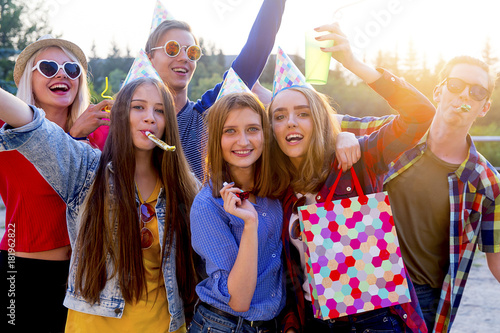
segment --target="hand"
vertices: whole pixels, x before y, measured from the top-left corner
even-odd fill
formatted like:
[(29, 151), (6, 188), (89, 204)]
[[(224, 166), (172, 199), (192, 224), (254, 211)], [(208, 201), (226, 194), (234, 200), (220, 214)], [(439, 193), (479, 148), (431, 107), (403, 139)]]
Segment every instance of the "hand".
[(346, 132), (342, 132), (338, 134), (336, 141), (336, 146), (335, 151), (336, 157), (339, 163), (339, 170), (341, 167), (344, 172), (351, 168), (361, 157), (360, 145), (357, 139), (353, 133)]
[(332, 52), (332, 57), (343, 65), (347, 69), (367, 83), (369, 84), (374, 82), (382, 76), (376, 69), (358, 60), (354, 55), (346, 35), (342, 32), (338, 23), (332, 23), (332, 24), (320, 26), (314, 30), (321, 33), (327, 31), (331, 33), (321, 36), (315, 38), (318, 40), (334, 40), (334, 46), (327, 48), (321, 48), (322, 51), (327, 52)]
[(234, 194), (242, 191), (238, 188), (234, 187), (234, 183), (231, 183), (224, 186), (220, 191), (221, 196), (224, 201), (224, 207), (225, 211), (237, 217), (241, 218), (245, 222), (245, 226), (249, 225), (258, 224), (258, 215), (255, 209), (248, 199), (242, 200)]
[(316, 37), (317, 41), (333, 40), (334, 42), (333, 46), (328, 48), (320, 48), (325, 52), (332, 52), (332, 58), (333, 58), (349, 69), (349, 68), (353, 62), (357, 61), (353, 53), (349, 42), (346, 36), (340, 28), (339, 24), (337, 22), (325, 25), (315, 28), (315, 31), (320, 32), (328, 32), (330, 33), (320, 36)]
[(72, 137), (85, 137), (92, 133), (99, 127), (103, 125), (109, 125), (109, 119), (110, 115), (108, 112), (104, 111), (105, 107), (111, 108), (113, 104), (113, 100), (104, 100), (99, 103), (95, 105), (91, 104), (77, 119), (73, 125), (69, 132)]

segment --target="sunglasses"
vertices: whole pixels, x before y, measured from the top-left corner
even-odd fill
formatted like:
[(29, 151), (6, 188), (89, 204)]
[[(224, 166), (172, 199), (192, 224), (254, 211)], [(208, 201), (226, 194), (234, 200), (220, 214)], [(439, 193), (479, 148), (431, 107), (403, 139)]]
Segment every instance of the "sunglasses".
[(158, 49), (164, 49), (166, 55), (170, 57), (174, 57), (178, 56), (182, 49), (186, 47), (186, 54), (189, 60), (195, 62), (201, 58), (202, 54), (201, 48), (197, 45), (185, 46), (181, 46), (180, 43), (174, 40), (171, 40), (166, 42), (164, 46), (152, 48), (151, 51)]
[(489, 91), (481, 85), (477, 84), (469, 84), (458, 78), (446, 78), (442, 83), (446, 82), (447, 88), (450, 92), (456, 94), (460, 94), (464, 90), (466, 86), (469, 86), (469, 95), (473, 100), (477, 101), (481, 101), (485, 99), (485, 98), (489, 96)]
[[(297, 239), (302, 240), (301, 232), (300, 227), (300, 223), (299, 218), (297, 218), (293, 221), (290, 232), (290, 237), (293, 239)], [(305, 205), (306, 201), (306, 197), (304, 196), (300, 198), (293, 204), (292, 209), (293, 214), (298, 214), (298, 207)]]
[(33, 72), (36, 68), (44, 77), (49, 78), (49, 79), (57, 75), (57, 74), (62, 67), (64, 72), (70, 79), (74, 80), (78, 78), (81, 74), (81, 69), (79, 64), (75, 62), (65, 62), (62, 66), (56, 62), (52, 60), (40, 60), (32, 69)]
[(146, 203), (142, 203), (140, 207), (140, 212), (142, 225), (141, 232), (141, 245), (142, 249), (148, 249), (152, 246), (154, 239), (152, 231), (146, 227), (146, 224), (150, 222), (156, 215), (155, 210), (152, 206)]

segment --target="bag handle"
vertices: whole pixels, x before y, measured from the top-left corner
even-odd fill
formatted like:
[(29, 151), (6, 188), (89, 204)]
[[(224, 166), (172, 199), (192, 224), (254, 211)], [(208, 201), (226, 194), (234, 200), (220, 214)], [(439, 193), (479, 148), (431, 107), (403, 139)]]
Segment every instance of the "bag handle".
[[(350, 168), (350, 169), (352, 176), (353, 183), (357, 193), (359, 197), (364, 196), (364, 193), (361, 186), (358, 178), (355, 172), (353, 167)], [(325, 201), (325, 202), (329, 202), (332, 201), (335, 190), (342, 174), (342, 169), (340, 169), (340, 171), (333, 185), (332, 186), (330, 191)]]

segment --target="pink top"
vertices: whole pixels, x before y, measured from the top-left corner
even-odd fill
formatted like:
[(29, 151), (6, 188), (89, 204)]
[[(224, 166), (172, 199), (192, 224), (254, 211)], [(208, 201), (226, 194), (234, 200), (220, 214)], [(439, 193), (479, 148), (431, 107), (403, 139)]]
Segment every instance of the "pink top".
[(104, 147), (105, 142), (109, 132), (109, 126), (101, 126), (98, 128), (92, 133), (88, 136), (88, 138), (93, 147), (97, 147), (102, 151)]

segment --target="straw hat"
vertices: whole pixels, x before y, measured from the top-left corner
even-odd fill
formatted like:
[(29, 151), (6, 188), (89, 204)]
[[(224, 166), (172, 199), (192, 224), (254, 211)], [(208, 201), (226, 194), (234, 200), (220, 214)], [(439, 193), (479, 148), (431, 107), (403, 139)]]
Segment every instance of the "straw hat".
[(27, 61), (39, 50), (45, 47), (54, 46), (63, 47), (73, 53), (86, 71), (88, 67), (87, 62), (85, 55), (81, 49), (75, 44), (69, 41), (63, 39), (55, 38), (49, 34), (39, 38), (37, 41), (29, 45), (21, 52), (16, 61), (14, 69), (14, 80), (17, 86), (24, 71), (26, 66)]

